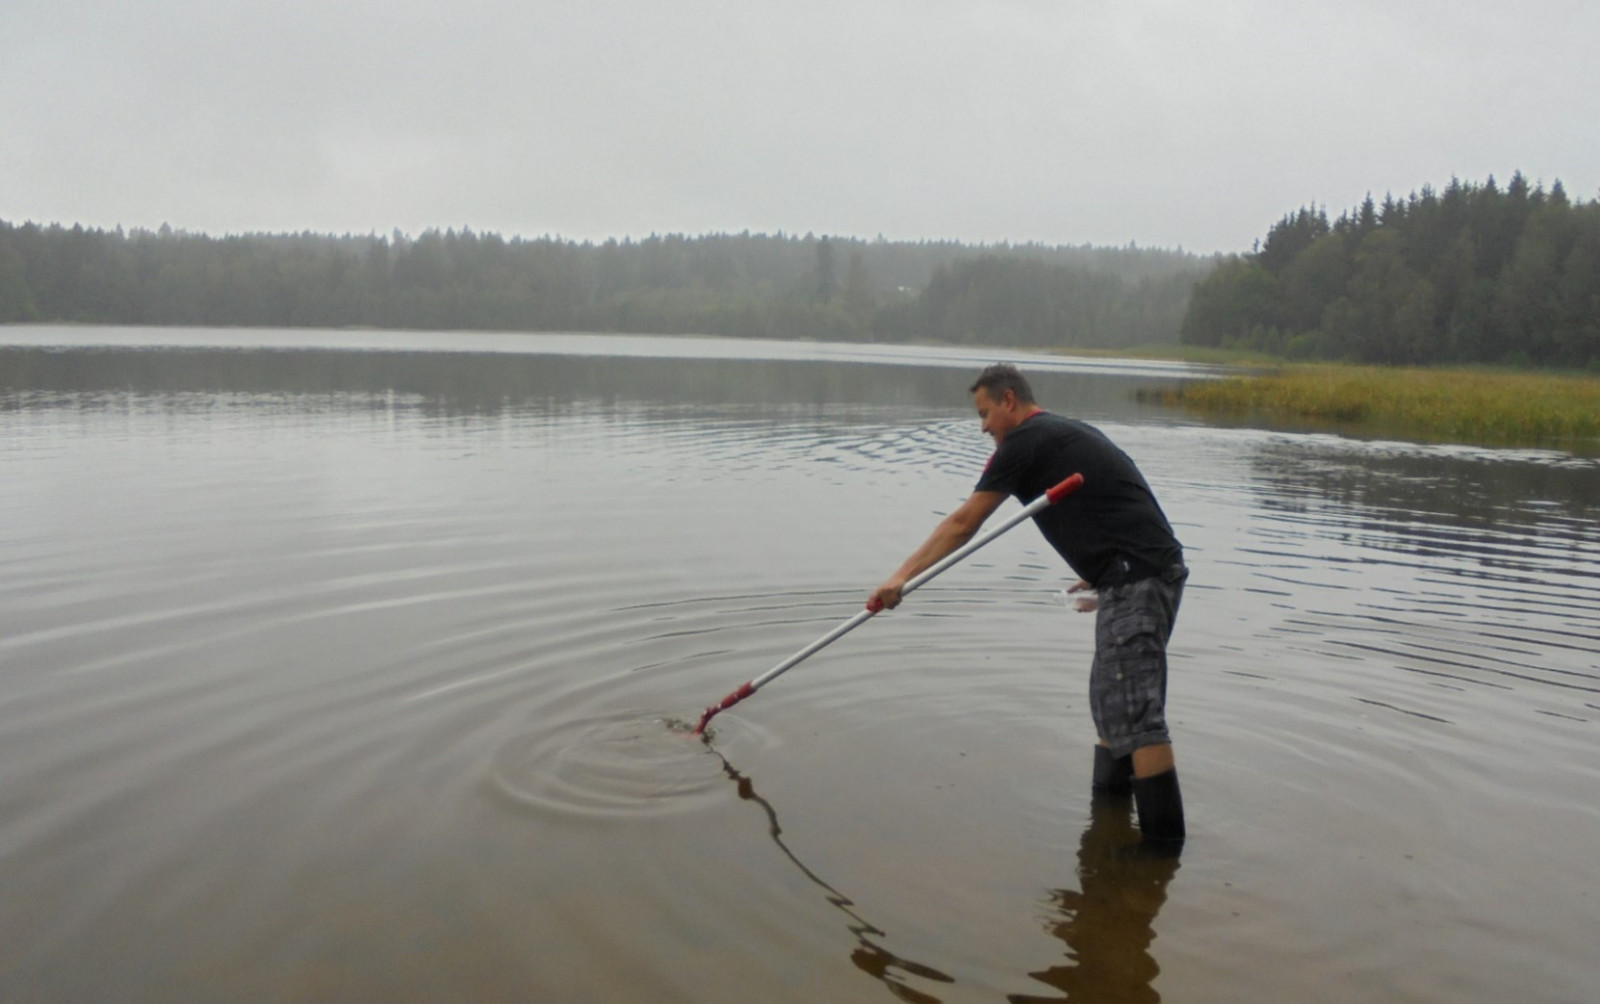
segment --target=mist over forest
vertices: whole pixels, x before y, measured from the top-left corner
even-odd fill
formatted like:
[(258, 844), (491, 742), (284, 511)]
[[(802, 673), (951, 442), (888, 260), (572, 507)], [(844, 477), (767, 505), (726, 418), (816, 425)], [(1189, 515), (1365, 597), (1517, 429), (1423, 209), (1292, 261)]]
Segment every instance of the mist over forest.
[(1308, 206), (1286, 214), (1248, 254), (1204, 257), (1178, 250), (1126, 247), (990, 245), (740, 233), (581, 242), (552, 237), (526, 239), (454, 229), (409, 235), (249, 234), (217, 237), (171, 230), (104, 230), (0, 221), (0, 322), (656, 333), (1054, 348), (1128, 348), (1179, 342), (1290, 357), (1380, 363), (1475, 363), (1600, 368), (1600, 202), (1570, 199), (1558, 180), (1548, 191), (1516, 173), (1507, 185), (1453, 181), (1447, 188), (1367, 200), (1330, 221), (1326, 208)]
[(454, 229), (409, 235), (250, 234), (218, 237), (171, 230), (104, 230), (0, 221), (0, 321), (176, 325), (620, 332), (973, 344), (1031, 347), (1117, 347), (1176, 342), (1191, 290), (1216, 260), (1179, 251), (1121, 247), (964, 244), (741, 233), (580, 242), (551, 237), (525, 239)]

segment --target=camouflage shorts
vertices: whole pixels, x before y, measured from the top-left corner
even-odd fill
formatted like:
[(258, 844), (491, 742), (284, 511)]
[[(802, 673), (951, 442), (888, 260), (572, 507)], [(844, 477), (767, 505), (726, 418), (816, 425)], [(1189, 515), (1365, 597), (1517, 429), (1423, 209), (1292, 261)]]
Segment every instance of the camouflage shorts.
[(1107, 742), (1113, 756), (1122, 757), (1141, 747), (1170, 741), (1165, 716), (1167, 681), (1166, 645), (1172, 631), (1188, 571), (1181, 563), (1156, 576), (1098, 591), (1099, 606), (1096, 624), (1096, 650), (1090, 674), (1090, 709), (1099, 737)]

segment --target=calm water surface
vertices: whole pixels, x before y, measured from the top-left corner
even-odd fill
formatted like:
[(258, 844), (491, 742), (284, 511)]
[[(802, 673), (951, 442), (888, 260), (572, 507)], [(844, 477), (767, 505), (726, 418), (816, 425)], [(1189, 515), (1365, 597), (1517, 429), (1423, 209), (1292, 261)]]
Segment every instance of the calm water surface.
[(0, 1000), (1006, 1001), (1575, 1001), (1595, 999), (1600, 903), (1600, 465), (1561, 454), (1415, 446), (1209, 426), (1130, 398), (1136, 388), (1199, 375), (1176, 365), (1022, 359), (1047, 406), (1097, 422), (1141, 463), (1188, 548), (1193, 573), (1174, 643), (1171, 712), (1192, 831), (1179, 862), (1150, 862), (1118, 853), (1133, 836), (1126, 808), (1091, 806), (1086, 678), (1092, 623), (1063, 604), (1066, 569), (1026, 526), (716, 720), (709, 746), (676, 724), (841, 621), (969, 489), (988, 452), (963, 390), (987, 356), (971, 352), (652, 338), (0, 328)]

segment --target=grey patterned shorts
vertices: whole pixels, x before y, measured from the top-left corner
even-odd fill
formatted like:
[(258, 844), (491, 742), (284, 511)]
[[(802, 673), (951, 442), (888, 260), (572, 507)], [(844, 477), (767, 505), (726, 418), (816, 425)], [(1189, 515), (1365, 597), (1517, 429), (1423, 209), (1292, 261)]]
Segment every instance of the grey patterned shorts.
[(1113, 756), (1122, 757), (1141, 747), (1170, 741), (1165, 716), (1167, 681), (1166, 645), (1172, 631), (1189, 569), (1179, 563), (1157, 576), (1098, 590), (1099, 604), (1096, 625), (1096, 651), (1090, 674), (1090, 708), (1099, 737), (1107, 742)]

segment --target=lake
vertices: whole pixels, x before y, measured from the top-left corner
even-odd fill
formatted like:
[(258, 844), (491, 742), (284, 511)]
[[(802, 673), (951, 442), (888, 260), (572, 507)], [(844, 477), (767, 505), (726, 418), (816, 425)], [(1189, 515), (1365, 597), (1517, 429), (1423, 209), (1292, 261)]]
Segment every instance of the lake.
[[(903, 347), (610, 336), (0, 327), (0, 1000), (162, 1001), (1581, 1001), (1600, 983), (1600, 463), (1560, 453), (1417, 445), (1204, 424), (1133, 393), (1211, 374), (1178, 364)], [(1090, 803), (1091, 727), (1085, 697), (1093, 622), (1063, 602), (1071, 576), (1030, 525), (1021, 527), (716, 719), (704, 744), (680, 723), (842, 621), (969, 490), (989, 453), (965, 390), (978, 368), (1001, 357), (1023, 365), (1046, 407), (1098, 424), (1139, 462), (1186, 546), (1192, 575), (1173, 641), (1170, 712), (1191, 837), (1176, 861), (1128, 856), (1129, 813)]]

